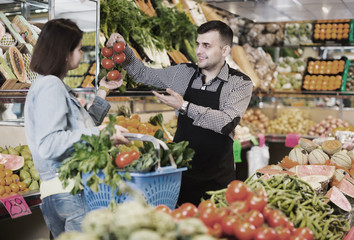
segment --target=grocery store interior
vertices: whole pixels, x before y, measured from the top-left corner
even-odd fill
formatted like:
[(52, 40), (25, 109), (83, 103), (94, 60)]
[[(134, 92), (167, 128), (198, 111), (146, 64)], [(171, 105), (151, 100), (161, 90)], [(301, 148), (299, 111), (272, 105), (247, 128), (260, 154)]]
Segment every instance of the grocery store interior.
[[(230, 26), (234, 33), (233, 44), (242, 48), (232, 50), (226, 61), (232, 67), (251, 77), (254, 87), (248, 108), (235, 130), (234, 144), (235, 170), (236, 179), (244, 181), (258, 170), (271, 165), (280, 165), (283, 171), (291, 169), (286, 164), (295, 161), (296, 165), (310, 165), (310, 158), (305, 164), (298, 160), (291, 159), (299, 143), (300, 138), (310, 139), (329, 158), (312, 165), (325, 164), (334, 167), (331, 180), (337, 176), (336, 185), (340, 180), (336, 174), (354, 176), (354, 0), (145, 0), (0, 0), (0, 149), (11, 155), (9, 150), (27, 144), (24, 128), (24, 105), (28, 90), (37, 75), (29, 69), (31, 55), (42, 26), (50, 19), (65, 18), (73, 19), (83, 31), (83, 57), (78, 68), (69, 71), (63, 82), (73, 89), (83, 106), (89, 106), (98, 88), (98, 80), (108, 72), (100, 65), (101, 50), (109, 32), (126, 29), (132, 22), (122, 7), (133, 5), (135, 10), (142, 14), (171, 21), (171, 35), (176, 33), (172, 26), (180, 27), (180, 23), (159, 15), (161, 6), (186, 14), (189, 28), (211, 20), (221, 20)], [(40, 209), (39, 179), (32, 164), (25, 159), (26, 175), (19, 175), (24, 166), (12, 171), (20, 176), (21, 182), (26, 180), (26, 191), (22, 193), (31, 213), (12, 218), (0, 200), (0, 239), (28, 240), (51, 239)], [(164, 93), (164, 89), (156, 89), (136, 83), (131, 77), (124, 75), (124, 87), (110, 93), (106, 98), (111, 105), (110, 114), (123, 115), (127, 118), (137, 114), (142, 124), (161, 113), (166, 130), (173, 137), (177, 127), (177, 112), (161, 102), (151, 93), (152, 89)], [(134, 46), (137, 54), (148, 67), (163, 68), (177, 64), (197, 61), (187, 46), (195, 46), (195, 42), (190, 41), (192, 35), (182, 31), (178, 33), (186, 38), (179, 50), (154, 47), (151, 53), (135, 39)], [(332, 140), (342, 142), (336, 154), (323, 151), (321, 143)], [(21, 76), (15, 68), (17, 63), (9, 56), (13, 46), (22, 57), (20, 67), (26, 76)], [(351, 195), (351, 209), (344, 213), (351, 228), (354, 224), (354, 195)], [(333, 155), (345, 154), (350, 163), (338, 163)], [(116, 29), (107, 29), (112, 26), (104, 23), (116, 20)], [(109, 12), (109, 4), (119, 9), (115, 13)], [(152, 34), (149, 38), (161, 40), (164, 36), (156, 36)], [(107, 13), (112, 13), (111, 19), (107, 17)], [(339, 239), (343, 239), (345, 230)], [(247, 58), (240, 58), (242, 53)], [(315, 233), (315, 238), (322, 233)], [(308, 150), (306, 158), (311, 155)], [(338, 228), (336, 233), (343, 230)], [(329, 191), (328, 181), (326, 186)]]

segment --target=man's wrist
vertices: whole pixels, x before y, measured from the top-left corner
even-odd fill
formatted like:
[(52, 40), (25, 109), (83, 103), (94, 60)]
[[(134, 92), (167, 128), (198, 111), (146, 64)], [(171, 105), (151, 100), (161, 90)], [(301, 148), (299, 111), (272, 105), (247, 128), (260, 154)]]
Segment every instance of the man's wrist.
[(187, 114), (188, 108), (190, 103), (188, 101), (184, 101), (182, 104), (181, 108), (178, 110), (180, 114), (184, 115)]

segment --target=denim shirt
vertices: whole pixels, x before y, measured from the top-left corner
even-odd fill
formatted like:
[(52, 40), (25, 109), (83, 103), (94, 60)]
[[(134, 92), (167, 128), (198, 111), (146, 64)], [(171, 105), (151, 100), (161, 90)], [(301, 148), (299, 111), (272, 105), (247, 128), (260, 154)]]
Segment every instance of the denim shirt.
[(26, 98), (24, 113), (26, 140), (33, 157), (34, 164), (42, 180), (49, 180), (56, 177), (57, 171), (63, 160), (70, 156), (73, 151), (73, 144), (79, 141), (82, 135), (99, 135), (99, 130), (97, 126), (101, 123), (111, 107), (106, 100), (96, 96), (88, 112), (81, 106), (71, 89), (66, 85), (58, 77), (51, 75), (44, 76), (40, 74), (32, 84)]

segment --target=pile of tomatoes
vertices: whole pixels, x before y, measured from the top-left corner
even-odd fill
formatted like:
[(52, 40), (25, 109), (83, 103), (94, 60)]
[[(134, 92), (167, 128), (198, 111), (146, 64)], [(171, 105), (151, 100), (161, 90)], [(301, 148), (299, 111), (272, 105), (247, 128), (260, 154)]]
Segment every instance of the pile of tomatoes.
[(191, 217), (196, 217), (203, 221), (207, 227), (211, 235), (218, 238), (244, 240), (313, 240), (314, 238), (312, 231), (305, 227), (295, 228), (292, 222), (280, 211), (267, 206), (267, 198), (263, 190), (252, 192), (243, 181), (234, 180), (229, 184), (225, 192), (225, 197), (228, 203), (227, 207), (218, 207), (210, 200), (203, 201), (197, 206), (190, 203), (184, 203), (178, 208), (172, 211), (163, 205), (158, 205), (155, 209), (170, 213), (176, 220)]
[(109, 70), (107, 77), (109, 80), (118, 80), (120, 74), (118, 70), (114, 69), (116, 64), (120, 64), (124, 62), (126, 60), (126, 56), (123, 52), (125, 49), (125, 43), (123, 42), (118, 42), (113, 45), (113, 48), (103, 47), (101, 51), (101, 52), (104, 57), (101, 62), (102, 67), (108, 70)]

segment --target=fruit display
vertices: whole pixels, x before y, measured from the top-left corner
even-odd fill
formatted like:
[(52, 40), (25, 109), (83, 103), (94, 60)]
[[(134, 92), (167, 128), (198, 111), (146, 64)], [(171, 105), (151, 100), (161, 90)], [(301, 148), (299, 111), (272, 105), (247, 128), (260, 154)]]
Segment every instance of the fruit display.
[(348, 42), (349, 38), (350, 26), (350, 19), (340, 19), (336, 20), (318, 20), (314, 25), (314, 32), (313, 36), (314, 42), (321, 42), (330, 41), (341, 42), (343, 41)]
[(267, 132), (267, 128), (269, 125), (269, 118), (258, 109), (247, 109), (241, 120), (245, 122), (245, 123), (249, 123), (251, 124), (260, 131), (260, 133), (266, 134), (265, 133)]
[(275, 91), (279, 90), (283, 91), (284, 90), (299, 90), (301, 89), (302, 77), (303, 79), (302, 74), (298, 73), (294, 73), (296, 74), (278, 74), (275, 79), (274, 83), (272, 84)]
[(310, 127), (309, 131), (306, 133), (310, 136), (314, 136), (327, 135), (331, 133), (337, 128), (344, 127), (348, 127), (349, 125), (349, 123), (348, 122), (338, 118), (334, 118), (334, 117), (330, 115), (321, 121), (322, 122), (317, 123)]
[(300, 110), (295, 108), (296, 109), (286, 109), (282, 112), (280, 113), (279, 117), (275, 118), (275, 119), (270, 121), (269, 123), (268, 130), (267, 128), (268, 133), (279, 134), (298, 133), (302, 135), (306, 135), (308, 132), (311, 126), (315, 124), (315, 122), (309, 119), (309, 116)]
[(308, 61), (307, 70), (309, 74), (335, 74), (342, 73), (344, 70), (346, 63), (346, 58), (343, 58), (339, 60), (325, 60), (323, 59), (317, 60), (310, 58)]
[(5, 197), (9, 196), (13, 194), (21, 194), (25, 192), (30, 190), (25, 182), (21, 180), (19, 175), (15, 173), (10, 169), (6, 169), (4, 164), (0, 164), (0, 197)]
[(306, 63), (304, 59), (302, 58), (295, 58), (291, 57), (287, 56), (289, 57), (280, 57), (278, 61), (277, 68), (277, 74), (274, 81), (272, 85), (274, 90), (300, 90), (301, 86), (302, 78), (302, 76), (306, 67)]
[(285, 26), (285, 30), (284, 45), (295, 45), (312, 43), (312, 29), (313, 27), (311, 23), (287, 23)]
[(307, 66), (302, 85), (303, 90), (320, 91), (331, 91), (340, 90), (342, 84), (343, 74), (345, 68), (347, 63), (347, 57), (343, 57), (340, 59), (328, 60), (321, 59), (317, 59), (309, 58), (308, 61)]
[[(15, 147), (0, 148), (0, 155), (8, 155), (13, 157), (7, 159), (10, 163), (3, 163), (4, 167), (6, 168), (7, 164), (11, 163), (12, 168), (16, 174), (21, 182), (25, 184), (27, 190), (39, 190), (40, 180), (39, 175), (37, 171), (34, 166), (32, 155), (27, 145), (19, 145)], [(23, 158), (22, 164), (15, 160), (19, 157)], [(1, 164), (1, 158), (0, 161)]]

